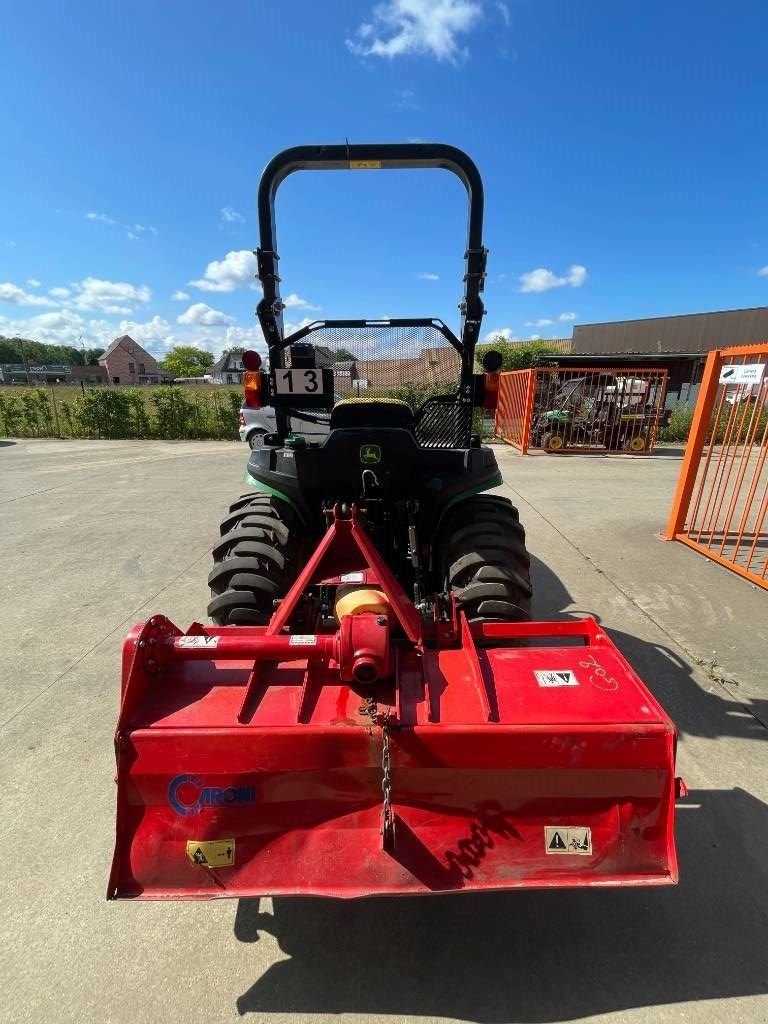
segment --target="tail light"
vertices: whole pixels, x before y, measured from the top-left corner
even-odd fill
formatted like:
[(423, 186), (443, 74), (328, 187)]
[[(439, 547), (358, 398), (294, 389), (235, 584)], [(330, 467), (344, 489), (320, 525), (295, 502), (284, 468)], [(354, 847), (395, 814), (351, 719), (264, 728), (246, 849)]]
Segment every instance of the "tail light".
[(497, 406), (499, 382), (499, 372), (489, 372), (484, 375), (484, 389), (483, 408), (491, 410), (495, 410)]
[(258, 409), (262, 407), (262, 374), (258, 371), (246, 371), (243, 376), (244, 392), (244, 404), (247, 408), (254, 409)]
[(245, 426), (246, 422), (245, 417), (242, 411), (239, 414), (239, 425), (241, 426)]

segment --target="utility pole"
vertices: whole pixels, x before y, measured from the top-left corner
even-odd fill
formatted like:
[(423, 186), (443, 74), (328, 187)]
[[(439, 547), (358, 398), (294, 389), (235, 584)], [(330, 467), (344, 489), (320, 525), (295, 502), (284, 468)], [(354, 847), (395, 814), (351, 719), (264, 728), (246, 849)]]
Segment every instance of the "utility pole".
[[(86, 364), (86, 353), (85, 346), (83, 342), (84, 332), (82, 332), (78, 340), (82, 353), (83, 357), (83, 368)], [(81, 391), (84, 398), (85, 395), (85, 388), (83, 376), (81, 376), (80, 382), (81, 386)]]
[(20, 345), (22, 356), (22, 361), (25, 369), (27, 385), (29, 386), (31, 383), (30, 378), (29, 367), (29, 363), (26, 355), (26, 351), (24, 345), (24, 340), (20, 336), (18, 339)]

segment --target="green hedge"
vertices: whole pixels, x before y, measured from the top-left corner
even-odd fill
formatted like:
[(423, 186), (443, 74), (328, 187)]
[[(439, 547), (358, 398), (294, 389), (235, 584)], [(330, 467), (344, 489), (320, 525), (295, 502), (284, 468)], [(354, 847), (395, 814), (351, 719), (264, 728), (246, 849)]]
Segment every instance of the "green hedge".
[(693, 416), (694, 407), (683, 403), (677, 403), (672, 409), (668, 425), (660, 429), (658, 438), (659, 442), (686, 442), (689, 433)]
[(238, 439), (238, 414), (242, 399), (241, 392), (226, 389), (200, 390), (170, 386), (146, 388), (90, 388), (67, 399), (57, 398), (56, 389), (36, 388), (15, 388), (0, 391), (0, 433), (7, 436), (124, 439), (146, 438), (169, 439)]
[[(765, 431), (768, 420), (768, 411), (764, 409), (759, 412), (756, 428), (753, 421), (755, 400), (750, 400), (748, 408), (741, 403), (734, 412), (730, 405), (725, 405), (711, 439), (715, 444), (723, 442), (729, 418), (735, 415), (735, 419), (731, 424), (731, 434), (738, 434), (742, 442), (751, 423), (754, 431), (755, 443), (759, 443)], [(672, 410), (669, 424), (660, 430), (658, 441), (663, 442), (686, 442), (690, 431), (694, 412), (694, 407), (684, 403), (677, 403)]]

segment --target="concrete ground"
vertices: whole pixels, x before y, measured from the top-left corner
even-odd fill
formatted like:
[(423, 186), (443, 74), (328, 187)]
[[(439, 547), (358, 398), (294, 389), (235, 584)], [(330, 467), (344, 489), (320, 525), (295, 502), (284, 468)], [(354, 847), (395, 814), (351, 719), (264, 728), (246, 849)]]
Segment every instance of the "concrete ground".
[(338, 904), (322, 900), (217, 902), (208, 904), (106, 904), (104, 896), (112, 848), (114, 802), (112, 736), (118, 701), (120, 645), (131, 624), (161, 610), (182, 626), (204, 615), (210, 543), (222, 512), (240, 489), (246, 449), (231, 443), (0, 441), (0, 527), (2, 570), (0, 693), (0, 901), (0, 1021), (219, 1022), (246, 1016), (257, 1022), (452, 1020), (484, 1022), (630, 1021), (758, 1022), (768, 1017), (768, 595), (682, 546), (659, 541), (679, 467), (679, 452), (661, 452), (651, 459), (519, 456), (499, 448), (506, 492), (519, 504), (534, 558), (537, 617), (595, 613), (681, 728), (679, 769), (692, 791), (677, 815), (682, 882), (677, 889), (537, 892)]

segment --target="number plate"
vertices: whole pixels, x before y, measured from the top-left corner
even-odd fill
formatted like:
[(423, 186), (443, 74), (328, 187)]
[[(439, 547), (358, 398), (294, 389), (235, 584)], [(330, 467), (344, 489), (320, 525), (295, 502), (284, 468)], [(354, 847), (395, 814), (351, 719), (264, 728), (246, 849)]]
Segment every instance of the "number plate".
[(275, 371), (275, 392), (280, 395), (323, 395), (323, 375), (321, 369), (279, 369)]

